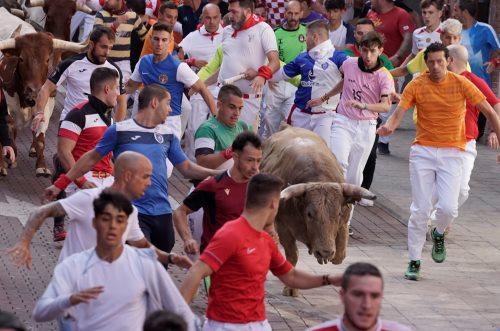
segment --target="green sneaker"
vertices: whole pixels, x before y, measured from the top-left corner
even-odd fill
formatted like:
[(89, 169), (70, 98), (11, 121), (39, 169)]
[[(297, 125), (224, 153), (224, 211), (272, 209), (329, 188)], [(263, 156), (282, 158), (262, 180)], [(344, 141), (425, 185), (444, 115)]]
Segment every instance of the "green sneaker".
[(444, 240), (445, 236), (444, 234), (441, 235), (437, 233), (436, 228), (433, 228), (432, 232), (431, 233), (431, 237), (433, 241), (432, 255), (432, 259), (437, 263), (443, 263), (446, 258), (446, 251), (445, 244)]
[(412, 280), (417, 281), (420, 277), (420, 264), (421, 264), (420, 260), (411, 260), (408, 265), (408, 267), (405, 273), (405, 278), (409, 280)]

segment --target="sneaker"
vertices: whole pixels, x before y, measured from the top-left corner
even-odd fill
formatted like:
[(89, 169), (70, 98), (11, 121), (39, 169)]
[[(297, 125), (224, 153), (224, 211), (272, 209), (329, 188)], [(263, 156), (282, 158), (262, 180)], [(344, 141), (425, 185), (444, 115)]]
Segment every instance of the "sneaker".
[(383, 155), (388, 155), (390, 154), (389, 145), (388, 143), (383, 143), (379, 142), (378, 145), (378, 154)]
[(352, 236), (354, 233), (352, 228), (349, 224), (348, 228), (348, 232), (349, 236)]
[(368, 207), (372, 207), (374, 205), (374, 201), (373, 200), (369, 200), (369, 199), (362, 198), (358, 203), (357, 201), (357, 204), (363, 206)]
[(64, 228), (64, 225), (55, 225), (53, 231), (54, 238), (53, 236), (54, 243), (55, 242), (64, 241), (66, 237), (66, 233), (67, 234)]
[(412, 280), (417, 281), (420, 277), (420, 264), (421, 264), (420, 260), (411, 260), (408, 265), (408, 267), (405, 273), (405, 278), (409, 280)]
[(437, 263), (443, 263), (446, 258), (446, 251), (445, 244), (444, 240), (445, 236), (444, 234), (441, 235), (437, 233), (436, 228), (433, 228), (433, 229), (431, 233), (431, 237), (433, 241), (432, 253), (431, 255), (433, 260)]

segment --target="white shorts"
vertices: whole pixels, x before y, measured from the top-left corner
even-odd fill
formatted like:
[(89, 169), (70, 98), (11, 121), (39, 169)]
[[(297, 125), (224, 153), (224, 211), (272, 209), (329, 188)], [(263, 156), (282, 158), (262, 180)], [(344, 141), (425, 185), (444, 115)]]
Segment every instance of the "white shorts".
[[(110, 176), (103, 178), (99, 178), (92, 176), (93, 172), (93, 171), (88, 171), (84, 176), (87, 180), (93, 183), (98, 187), (105, 187), (103, 188), (109, 187), (113, 184), (114, 180), (114, 176)], [(68, 197), (69, 196), (80, 190), (74, 183), (71, 183), (65, 190), (65, 191)]]
[(327, 111), (323, 113), (310, 114), (302, 112), (301, 110), (294, 105), (291, 110), (288, 118), (287, 122), (293, 126), (303, 128), (312, 131), (320, 136), (324, 140), (326, 144), (330, 147), (331, 134), (331, 129), (333, 118), (334, 113), (331, 111)]
[(266, 320), (259, 322), (252, 322), (243, 324), (231, 323), (225, 323), (211, 320), (207, 319), (203, 326), (203, 331), (271, 331), (272, 329), (268, 321)]

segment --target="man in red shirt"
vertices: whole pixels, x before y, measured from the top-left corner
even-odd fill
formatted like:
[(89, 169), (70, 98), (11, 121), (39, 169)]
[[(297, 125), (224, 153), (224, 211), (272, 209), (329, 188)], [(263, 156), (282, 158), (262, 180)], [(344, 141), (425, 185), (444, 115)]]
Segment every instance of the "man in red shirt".
[(264, 301), (265, 293), (264, 284), (269, 270), (289, 287), (303, 289), (315, 288), (325, 285), (340, 285), (342, 276), (314, 275), (294, 268), (284, 257), (271, 237), (263, 229), (272, 225), (279, 208), (281, 188), (284, 184), (278, 177), (268, 174), (257, 174), (249, 181), (244, 210), (240, 218), (226, 223), (214, 236), (198, 260), (190, 270), (180, 290), (187, 303), (191, 302), (200, 282), (203, 277), (211, 275), (212, 283), (209, 294), (204, 330), (272, 330), (266, 318)]
[(259, 172), (262, 155), (261, 138), (251, 131), (245, 131), (237, 136), (232, 144), (232, 148), (234, 164), (229, 170), (217, 176), (208, 178), (201, 182), (185, 199), (183, 203), (173, 214), (173, 218), (176, 229), (184, 242), (184, 250), (189, 254), (198, 254), (198, 246), (188, 226), (187, 215), (203, 207), (203, 232), (201, 240), (201, 251), (205, 248), (216, 232), (220, 228), (227, 222), (238, 218), (243, 211), (247, 187), (250, 178)]

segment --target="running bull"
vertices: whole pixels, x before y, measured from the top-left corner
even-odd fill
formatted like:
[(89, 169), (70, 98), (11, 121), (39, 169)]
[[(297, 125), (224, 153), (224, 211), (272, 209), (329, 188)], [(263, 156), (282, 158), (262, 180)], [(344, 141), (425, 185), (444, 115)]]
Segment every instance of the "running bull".
[[(299, 128), (287, 127), (271, 136), (264, 144), (261, 172), (274, 174), (280, 177), (288, 186), (282, 191), (280, 205), (275, 224), (279, 236), (280, 242), (284, 248), (287, 260), (296, 265), (298, 258), (297, 240), (304, 243), (320, 264), (331, 262), (338, 265), (345, 259), (348, 240), (348, 221), (352, 208), (352, 204), (362, 198), (374, 200), (376, 196), (364, 188), (345, 183), (342, 170), (336, 159), (322, 139), (311, 131)], [(296, 289), (285, 288), (282, 294), (295, 297), (298, 293)]]

